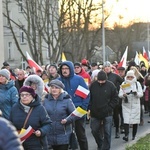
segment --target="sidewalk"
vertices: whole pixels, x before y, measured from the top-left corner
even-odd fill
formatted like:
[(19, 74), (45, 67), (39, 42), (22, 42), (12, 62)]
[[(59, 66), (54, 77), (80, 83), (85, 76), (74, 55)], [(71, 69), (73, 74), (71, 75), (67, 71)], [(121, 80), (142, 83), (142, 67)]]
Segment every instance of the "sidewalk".
[[(142, 126), (138, 126), (137, 136), (136, 136), (135, 140), (132, 140), (132, 128), (130, 128), (129, 140), (130, 141), (126, 142), (122, 139), (124, 135), (125, 134), (120, 134), (120, 138), (116, 139), (115, 136), (115, 129), (113, 126), (112, 131), (112, 137), (111, 146), (111, 150), (126, 150), (124, 149), (128, 146), (134, 145), (132, 144), (136, 143), (136, 141), (143, 137), (147, 134), (150, 133), (150, 123), (147, 123), (148, 120), (150, 120), (150, 118), (148, 114), (144, 114), (144, 125)], [(91, 133), (91, 130), (89, 124), (86, 127), (86, 131), (88, 140), (89, 150), (96, 150), (97, 148), (97, 146), (93, 137)]]

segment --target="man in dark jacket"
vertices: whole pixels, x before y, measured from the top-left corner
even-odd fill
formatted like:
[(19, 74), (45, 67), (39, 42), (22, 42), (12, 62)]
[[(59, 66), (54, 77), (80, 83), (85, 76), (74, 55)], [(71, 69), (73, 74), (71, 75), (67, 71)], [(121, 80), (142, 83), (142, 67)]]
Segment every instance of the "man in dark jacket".
[[(87, 110), (87, 109), (89, 102), (89, 95), (85, 98), (81, 97), (81, 96), (76, 94), (76, 91), (79, 86), (80, 86), (87, 90), (88, 88), (84, 80), (81, 76), (77, 75), (75, 75), (74, 71), (74, 67), (73, 63), (69, 61), (64, 61), (66, 62), (62, 62), (60, 68), (60, 76), (59, 80), (61, 80), (65, 86), (65, 91), (67, 91), (69, 95), (71, 95), (73, 103), (74, 103), (75, 107), (79, 107), (78, 106), (85, 110)], [(84, 117), (81, 118), (75, 121), (75, 130), (79, 144), (80, 148), (80, 150), (88, 150), (88, 144), (85, 129), (85, 124), (86, 118)]]
[[(98, 73), (97, 80), (92, 83), (90, 87), (90, 99), (89, 108), (91, 116), (91, 123), (90, 128), (91, 126), (92, 133), (98, 146), (98, 150), (108, 150), (110, 149), (111, 141), (111, 136), (112, 120), (112, 116), (114, 107), (117, 105), (118, 101), (118, 94), (117, 90), (115, 86), (112, 82), (107, 80), (107, 76), (105, 72), (103, 71), (101, 71)], [(99, 131), (103, 131), (102, 130), (104, 129), (103, 133)]]
[(5, 119), (1, 117), (0, 118), (0, 150), (23, 150), (23, 148), (21, 144), (20, 140), (17, 135), (18, 134), (15, 128), (10, 122)]

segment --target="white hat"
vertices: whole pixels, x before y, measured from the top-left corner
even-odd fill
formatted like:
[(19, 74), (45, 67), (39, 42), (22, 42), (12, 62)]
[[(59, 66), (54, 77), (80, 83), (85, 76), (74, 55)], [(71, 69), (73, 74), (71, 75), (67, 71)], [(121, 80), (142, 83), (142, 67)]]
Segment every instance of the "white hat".
[(126, 77), (129, 76), (135, 77), (135, 75), (133, 70), (129, 70), (126, 75)]

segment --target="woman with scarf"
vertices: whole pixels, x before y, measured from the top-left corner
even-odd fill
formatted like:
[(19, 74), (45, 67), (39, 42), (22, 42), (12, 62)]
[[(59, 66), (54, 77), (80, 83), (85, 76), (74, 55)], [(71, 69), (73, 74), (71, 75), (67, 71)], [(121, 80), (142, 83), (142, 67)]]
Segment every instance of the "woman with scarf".
[(141, 85), (137, 80), (133, 70), (129, 70), (126, 75), (125, 77), (125, 81), (121, 84), (121, 87), (119, 93), (119, 97), (122, 98), (122, 108), (124, 121), (125, 137), (124, 135), (123, 140), (128, 141), (129, 131), (129, 125), (131, 124), (133, 125), (132, 136), (132, 140), (134, 140), (137, 132), (138, 125), (140, 122), (140, 99), (143, 95), (143, 93)]
[(19, 91), (20, 97), (18, 103), (14, 105), (11, 112), (10, 119), (13, 124), (17, 129), (20, 134), (21, 129), (27, 129), (30, 125), (34, 131), (28, 138), (23, 141), (23, 144), (24, 150), (47, 150), (48, 148), (46, 136), (48, 132), (49, 133), (51, 129), (51, 121), (45, 109), (41, 104), (41, 100), (37, 94), (35, 93), (34, 89), (29, 86), (23, 86)]

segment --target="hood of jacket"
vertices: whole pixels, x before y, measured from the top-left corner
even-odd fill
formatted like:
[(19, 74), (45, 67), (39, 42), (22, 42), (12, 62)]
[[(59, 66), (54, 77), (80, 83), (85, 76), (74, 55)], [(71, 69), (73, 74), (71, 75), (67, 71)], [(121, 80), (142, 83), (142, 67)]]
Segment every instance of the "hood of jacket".
[(37, 75), (31, 75), (29, 76), (25, 79), (24, 84), (26, 86), (31, 86), (31, 83), (33, 83), (37, 84), (37, 88), (35, 92), (36, 92), (37, 95), (39, 95), (39, 97), (43, 97), (42, 96), (44, 89), (44, 83), (42, 79), (40, 79), (42, 78)]
[(65, 61), (61, 63), (60, 70), (60, 75), (62, 78), (66, 78), (62, 75), (62, 73), (61, 69), (63, 65), (67, 65), (69, 67), (70, 71), (70, 73), (69, 78), (74, 76), (75, 72), (74, 71), (74, 66), (72, 62), (70, 61)]

